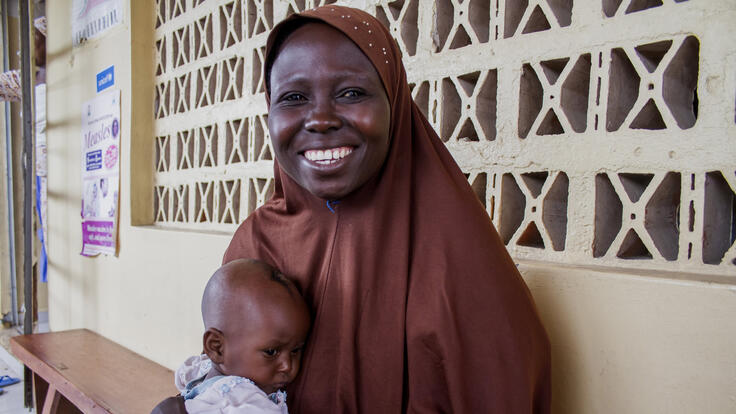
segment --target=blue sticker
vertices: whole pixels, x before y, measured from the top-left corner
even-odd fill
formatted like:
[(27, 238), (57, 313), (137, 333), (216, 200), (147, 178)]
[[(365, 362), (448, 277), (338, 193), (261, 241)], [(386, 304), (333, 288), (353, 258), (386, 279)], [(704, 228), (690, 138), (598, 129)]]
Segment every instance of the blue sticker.
[(86, 153), (86, 170), (89, 171), (100, 169), (102, 166), (102, 150), (97, 150)]
[(108, 68), (103, 70), (96, 75), (97, 83), (97, 92), (99, 92), (113, 85), (114, 85), (114, 65)]

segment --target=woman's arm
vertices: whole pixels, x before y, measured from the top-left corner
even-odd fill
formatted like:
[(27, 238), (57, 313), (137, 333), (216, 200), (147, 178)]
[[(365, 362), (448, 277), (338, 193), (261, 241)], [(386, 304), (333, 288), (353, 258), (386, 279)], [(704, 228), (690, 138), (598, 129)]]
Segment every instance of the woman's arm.
[(184, 402), (184, 398), (181, 396), (172, 396), (174, 397), (169, 397), (160, 402), (152, 411), (151, 414), (185, 414), (187, 413)]
[[(550, 343), (538, 315), (530, 293), (517, 269), (498, 237), (492, 234), (476, 236), (475, 243), (438, 243), (439, 237), (423, 237), (418, 250), (423, 253), (412, 266), (406, 314), (407, 412), (457, 412), (550, 413)], [(451, 234), (449, 240), (460, 240), (460, 236)], [(421, 258), (433, 257), (432, 264)]]

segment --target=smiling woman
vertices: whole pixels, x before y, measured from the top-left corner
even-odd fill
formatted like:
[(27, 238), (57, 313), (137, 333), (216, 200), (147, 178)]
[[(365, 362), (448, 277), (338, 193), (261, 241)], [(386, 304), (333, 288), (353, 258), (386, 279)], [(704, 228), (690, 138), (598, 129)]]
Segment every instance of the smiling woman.
[(355, 44), (337, 30), (324, 24), (309, 23), (291, 32), (276, 51), (276, 57), (271, 66), (269, 80), (270, 94), (269, 129), (274, 150), (281, 169), (302, 187), (317, 197), (330, 200), (341, 199), (354, 191), (375, 175), (385, 161), (389, 143), (390, 107), (382, 82), (370, 61)]
[(252, 214), (236, 231), (223, 262), (251, 256), (271, 264), (295, 279), (313, 313), (313, 328), (305, 348), (300, 375), (288, 387), (291, 413), (501, 412), (506, 413), (548, 413), (550, 405), (550, 346), (529, 293), (484, 210), (460, 170), (411, 97), (398, 47), (388, 32), (375, 18), (361, 11), (337, 6), (326, 6), (290, 17), (275, 27), (269, 37), (265, 63), (266, 95), (269, 102), (269, 128), (275, 152), (275, 190), (272, 199)]

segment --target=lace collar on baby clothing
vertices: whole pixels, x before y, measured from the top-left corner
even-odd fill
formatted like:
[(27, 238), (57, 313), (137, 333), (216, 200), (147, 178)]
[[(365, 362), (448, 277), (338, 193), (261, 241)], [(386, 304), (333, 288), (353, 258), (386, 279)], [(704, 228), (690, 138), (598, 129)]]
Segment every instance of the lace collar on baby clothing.
[(230, 409), (247, 409), (251, 412), (274, 413), (283, 414), (288, 413), (285, 391), (277, 391), (268, 395), (249, 379), (237, 376), (216, 376), (205, 380), (205, 377), (212, 367), (211, 361), (204, 355), (189, 357), (175, 373), (175, 383), (185, 400), (185, 405), (189, 413), (204, 411), (214, 408), (220, 408), (222, 412), (226, 412)]

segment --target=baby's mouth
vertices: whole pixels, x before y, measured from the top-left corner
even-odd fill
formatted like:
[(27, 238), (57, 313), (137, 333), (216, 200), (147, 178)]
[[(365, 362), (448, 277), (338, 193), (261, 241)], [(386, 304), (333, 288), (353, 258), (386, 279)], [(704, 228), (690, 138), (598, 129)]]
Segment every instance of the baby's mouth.
[(272, 384), (271, 386), (272, 390), (270, 393), (272, 393), (285, 389), (285, 388), (288, 384), (287, 382), (283, 382), (283, 383)]
[(310, 161), (322, 165), (328, 165), (337, 162), (353, 152), (353, 147), (345, 146), (340, 147), (315, 150), (308, 150), (304, 152), (304, 156)]

